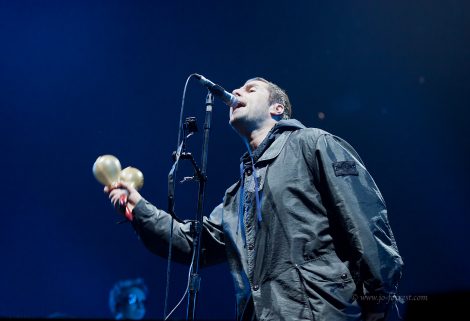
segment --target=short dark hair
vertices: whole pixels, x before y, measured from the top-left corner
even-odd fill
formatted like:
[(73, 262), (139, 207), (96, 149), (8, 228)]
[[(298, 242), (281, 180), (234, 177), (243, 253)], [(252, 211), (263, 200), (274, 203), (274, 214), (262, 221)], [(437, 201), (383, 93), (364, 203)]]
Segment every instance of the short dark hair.
[(148, 289), (143, 279), (141, 277), (136, 279), (131, 279), (121, 280), (115, 283), (109, 294), (109, 307), (113, 315), (117, 313), (118, 309), (124, 302), (128, 300), (129, 293), (132, 288), (137, 288), (143, 291), (146, 296), (148, 292)]
[(248, 80), (247, 82), (256, 80), (264, 82), (268, 85), (268, 89), (270, 93), (269, 100), (270, 105), (278, 103), (284, 106), (284, 111), (282, 115), (282, 119), (290, 119), (292, 114), (292, 107), (288, 96), (285, 90), (284, 90), (274, 83), (267, 80), (261, 77), (255, 77)]

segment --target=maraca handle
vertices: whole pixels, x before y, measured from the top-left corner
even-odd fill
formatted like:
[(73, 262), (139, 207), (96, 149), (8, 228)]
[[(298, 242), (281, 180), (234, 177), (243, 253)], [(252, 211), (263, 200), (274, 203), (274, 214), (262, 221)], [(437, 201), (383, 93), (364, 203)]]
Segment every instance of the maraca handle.
[(126, 218), (130, 221), (134, 220), (133, 219), (133, 215), (131, 211), (127, 205), (127, 194), (122, 194), (119, 200), (120, 204), (121, 207), (125, 207), (125, 214), (124, 214)]

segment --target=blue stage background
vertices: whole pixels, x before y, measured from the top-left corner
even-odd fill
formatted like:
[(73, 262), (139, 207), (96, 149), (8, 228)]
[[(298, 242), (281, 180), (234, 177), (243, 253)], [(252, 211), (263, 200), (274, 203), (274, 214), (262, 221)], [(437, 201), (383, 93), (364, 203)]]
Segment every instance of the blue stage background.
[[(156, 205), (166, 209), (167, 179), (177, 141), (179, 116), (184, 84), (190, 73), (199, 73), (232, 91), (254, 75), (266, 78), (286, 89), (293, 104), (293, 116), (308, 126), (322, 128), (346, 139), (358, 150), (381, 190), (389, 208), (389, 216), (405, 265), (400, 291), (403, 296), (466, 291), (470, 289), (468, 242), (470, 64), (469, 1), (368, 1), (348, 3), (313, 1), (69, 1), (0, 1), (0, 66), (1, 204), (0, 242), (2, 255), (0, 267), (0, 317), (50, 317), (55, 313), (77, 318), (111, 318), (107, 303), (109, 290), (118, 279), (143, 277), (149, 286), (148, 319), (162, 318), (167, 260), (153, 255), (143, 247), (129, 224), (114, 224), (120, 219), (92, 174), (92, 165), (99, 155), (114, 154), (124, 166), (135, 166), (145, 174), (143, 196)], [(228, 108), (216, 100), (210, 137), (205, 214), (221, 201), (224, 190), (238, 178), (238, 159), (244, 151), (243, 143), (228, 124)], [(226, 264), (201, 269), (202, 281), (196, 318), (211, 319), (232, 319), (236, 313), (233, 286)], [(187, 88), (185, 116), (197, 116), (200, 132), (187, 146), (199, 162), (206, 90), (192, 79)], [(176, 212), (182, 218), (194, 218), (197, 201), (197, 184), (177, 185)], [(174, 263), (171, 277), (170, 310), (183, 295), (187, 280), (187, 267)], [(193, 174), (188, 164), (180, 167), (179, 178)], [(185, 318), (186, 300), (173, 316)]]

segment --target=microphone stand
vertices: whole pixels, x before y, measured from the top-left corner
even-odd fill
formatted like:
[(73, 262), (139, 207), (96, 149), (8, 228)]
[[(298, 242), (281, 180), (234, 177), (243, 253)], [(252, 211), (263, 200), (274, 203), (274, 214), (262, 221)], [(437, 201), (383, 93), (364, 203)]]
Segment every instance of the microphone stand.
[(206, 110), (204, 128), (202, 155), (202, 168), (199, 170), (192, 156), (189, 157), (196, 171), (197, 178), (199, 182), (198, 196), (197, 213), (196, 219), (193, 223), (192, 227), (193, 237), (193, 247), (194, 255), (192, 256), (193, 260), (191, 263), (192, 269), (190, 273), (190, 281), (188, 301), (187, 318), (189, 320), (194, 320), (197, 297), (200, 285), (199, 265), (201, 246), (201, 234), (203, 222), (203, 206), (205, 186), (207, 179), (206, 173), (208, 149), (209, 134), (211, 125), (212, 107), (213, 109), (214, 98), (211, 92), (209, 91), (206, 98)]
[[(187, 117), (183, 126), (184, 131), (183, 140), (176, 150), (173, 154), (174, 163), (168, 176), (168, 212), (177, 222), (184, 222), (177, 217), (174, 211), (175, 202), (174, 193), (175, 173), (180, 159), (185, 159), (190, 160), (195, 171), (194, 177), (186, 177), (180, 182), (192, 181), (196, 180), (199, 182), (197, 212), (195, 220), (188, 220), (190, 223), (190, 230), (193, 237), (193, 251), (188, 291), (189, 293), (188, 297), (187, 320), (194, 320), (197, 297), (200, 285), (199, 265), (201, 248), (201, 234), (203, 223), (203, 207), (205, 186), (207, 179), (206, 173), (209, 135), (211, 124), (211, 118), (214, 101), (214, 95), (209, 91), (206, 98), (206, 108), (202, 154), (202, 168), (198, 167), (191, 152), (186, 152), (186, 140), (197, 131), (197, 125), (194, 117)], [(169, 276), (172, 247), (173, 220), (171, 220), (168, 264), (167, 273), (167, 281), (164, 316), (167, 317), (166, 310), (166, 301), (168, 296), (169, 286)]]

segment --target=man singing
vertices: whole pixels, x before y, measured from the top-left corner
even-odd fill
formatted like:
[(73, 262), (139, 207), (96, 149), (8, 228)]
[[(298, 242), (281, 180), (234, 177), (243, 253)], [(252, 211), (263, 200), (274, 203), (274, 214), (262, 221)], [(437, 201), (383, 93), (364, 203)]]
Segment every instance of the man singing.
[[(237, 320), (384, 320), (396, 296), (403, 265), (388, 219), (386, 205), (378, 188), (356, 151), (343, 139), (317, 128), (307, 128), (295, 119), (291, 119), (291, 105), (285, 92), (275, 84), (262, 78), (252, 78), (234, 92), (239, 104), (230, 109), (230, 124), (246, 144), (248, 150), (241, 158), (239, 180), (226, 190), (223, 202), (203, 221), (201, 266), (228, 261), (235, 285), (237, 305)], [(158, 255), (167, 257), (171, 215), (149, 203), (133, 188), (123, 182), (105, 190), (115, 207), (123, 193), (129, 193), (127, 205), (133, 212), (132, 225), (147, 248)], [(174, 221), (173, 240), (173, 258), (180, 263), (190, 263), (193, 240), (189, 223)]]

